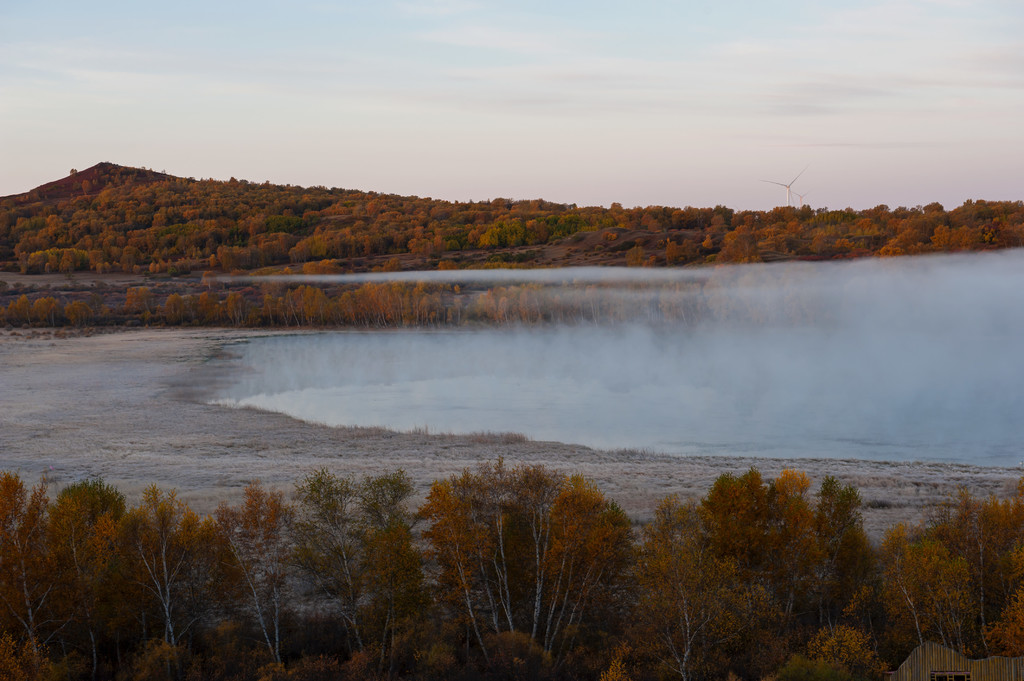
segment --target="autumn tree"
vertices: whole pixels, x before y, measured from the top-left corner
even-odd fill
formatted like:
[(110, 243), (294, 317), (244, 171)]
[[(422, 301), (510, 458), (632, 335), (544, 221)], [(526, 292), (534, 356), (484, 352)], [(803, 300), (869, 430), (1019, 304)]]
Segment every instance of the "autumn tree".
[(573, 638), (565, 632), (575, 632), (597, 612), (608, 613), (620, 611), (625, 578), (633, 558), (633, 545), (629, 519), (615, 503), (608, 500), (593, 482), (579, 475), (573, 475), (563, 482), (551, 507), (551, 539), (545, 561), (539, 566), (546, 576), (538, 591), (542, 598), (536, 599), (546, 611), (540, 613), (536, 637), (542, 632), (543, 636), (539, 641), (546, 652), (564, 653)]
[(215, 514), (219, 533), (229, 553), (229, 568), (239, 583), (243, 594), (240, 599), (257, 624), (270, 654), (275, 662), (281, 663), (281, 626), (288, 595), (292, 547), (290, 533), (293, 511), (285, 502), (282, 492), (265, 490), (257, 481), (246, 486), (243, 501), (237, 506), (220, 505)]
[(42, 647), (46, 645), (54, 631), (62, 623), (56, 619), (51, 606), (55, 591), (59, 588), (48, 532), (47, 514), (49, 502), (44, 481), (29, 490), (17, 474), (5, 471), (0, 474), (0, 601), (5, 607), (2, 617), (7, 629), (21, 630), (31, 650), (34, 668), (38, 670), (43, 663)]
[(744, 263), (761, 262), (761, 257), (758, 251), (757, 241), (754, 233), (746, 225), (742, 225), (725, 234), (722, 247), (715, 262)]
[(227, 322), (234, 326), (241, 326), (246, 320), (249, 310), (249, 305), (245, 298), (238, 292), (234, 291), (229, 293), (223, 303), (223, 314)]
[(7, 306), (6, 315), (7, 322), (11, 324), (28, 324), (30, 320), (31, 308), (27, 295), (23, 294), (16, 299), (9, 302)]
[(804, 472), (783, 470), (775, 480), (765, 481), (755, 468), (741, 475), (725, 474), (719, 477), (700, 503), (700, 513), (715, 555), (735, 562), (743, 580), (762, 587), (766, 598), (765, 619), (759, 623), (762, 649), (759, 662), (750, 657), (750, 664), (766, 665), (750, 671), (765, 674), (786, 659), (790, 638), (802, 639), (805, 623), (814, 622), (835, 625), (872, 571), (872, 555), (861, 523), (859, 495), (853, 487), (841, 485), (835, 478), (826, 478), (817, 493), (811, 494), (811, 482)]
[[(985, 630), (986, 647), (995, 654), (1013, 657), (1024, 655), (1024, 585), (1015, 591), (1006, 607), (1001, 611), (997, 620), (990, 623)], [(1024, 571), (1024, 546), (1015, 550), (1010, 558), (1015, 573), (1020, 574)]]
[(134, 314), (142, 314), (151, 313), (155, 307), (154, 296), (151, 290), (147, 287), (132, 287), (127, 290), (124, 308), (127, 313)]
[(779, 600), (785, 617), (790, 618), (798, 608), (803, 609), (810, 605), (805, 595), (813, 592), (817, 569), (822, 560), (823, 556), (816, 532), (815, 513), (810, 497), (810, 481), (806, 473), (786, 469), (770, 484), (774, 511), (766, 551), (768, 563), (768, 577)]
[(841, 624), (833, 627), (822, 628), (808, 644), (808, 659), (823, 662), (845, 671), (859, 679), (879, 679), (887, 669), (884, 663), (879, 658), (869, 636), (862, 631), (850, 626)]
[(49, 512), (49, 531), (55, 565), (66, 588), (62, 598), (67, 619), (77, 625), (75, 629), (84, 629), (88, 640), (87, 649), (91, 659), (92, 678), (96, 677), (99, 664), (98, 647), (104, 624), (102, 611), (115, 596), (113, 592), (117, 559), (118, 524), (125, 511), (125, 497), (113, 487), (98, 479), (88, 479), (66, 486), (57, 496)]
[(212, 573), (216, 535), (210, 519), (202, 519), (183, 502), (178, 500), (174, 491), (165, 492), (153, 485), (144, 491), (140, 504), (126, 513), (121, 522), (120, 537), (132, 579), (156, 607), (163, 630), (163, 641), (175, 647), (210, 609), (210, 580)]
[(82, 301), (73, 301), (66, 304), (63, 311), (66, 318), (71, 324), (77, 327), (82, 327), (88, 324), (93, 318), (93, 310), (88, 304)]
[(905, 525), (899, 524), (888, 530), (882, 544), (881, 555), (885, 601), (890, 620), (890, 636), (903, 641), (905, 645), (922, 643), (933, 638), (946, 646), (967, 654), (968, 644), (975, 634), (973, 630), (978, 615), (976, 602), (971, 598), (969, 569), (964, 559), (950, 554), (946, 547), (935, 539), (913, 537)]
[(813, 523), (819, 552), (819, 560), (816, 565), (813, 586), (817, 604), (819, 625), (834, 626), (848, 606), (854, 595), (870, 581), (875, 569), (874, 555), (863, 527), (860, 493), (851, 485), (843, 485), (833, 476), (826, 476), (816, 494)]
[(197, 316), (201, 323), (209, 325), (217, 324), (222, 319), (222, 313), (219, 294), (211, 291), (203, 291), (199, 296), (197, 301), (196, 308)]
[(412, 532), (412, 516), (406, 504), (413, 492), (412, 484), (402, 470), (365, 479), (359, 486), (359, 505), (362, 517), (363, 571), (369, 598), (363, 620), (378, 649), (378, 672), (391, 677), (396, 673), (400, 655), (404, 652), (401, 643), (416, 629), (428, 604), (420, 552), (414, 546)]
[[(424, 534), (431, 546), (430, 554), (437, 562), (441, 570), (439, 581), (451, 607), (471, 629), (485, 659), (489, 656), (483, 633), (515, 632), (510, 561), (531, 555), (531, 551), (514, 553), (507, 544), (511, 536), (512, 472), (499, 460), (497, 464), (483, 465), (477, 474), (466, 470), (460, 475), (433, 484), (421, 512), (431, 524)], [(521, 584), (515, 584), (516, 596), (520, 595)], [(550, 487), (554, 480), (545, 480), (545, 484)]]
[(392, 673), (398, 661), (400, 643), (420, 617), (427, 603), (420, 555), (413, 544), (411, 511), (406, 507), (414, 488), (402, 470), (360, 480), (340, 477), (322, 469), (309, 474), (296, 489), (295, 557), (302, 570), (313, 579), (321, 592), (331, 598), (345, 626), (347, 645), (350, 651), (374, 649), (379, 673)]
[(728, 662), (730, 646), (739, 643), (750, 622), (751, 611), (763, 593), (758, 585), (746, 580), (735, 558), (720, 554), (706, 528), (700, 511), (693, 503), (685, 504), (670, 496), (657, 508), (653, 522), (644, 527), (639, 553), (636, 576), (639, 599), (634, 611), (641, 645), (684, 681), (721, 677)]
[(176, 325), (182, 324), (185, 319), (185, 302), (183, 297), (177, 293), (172, 293), (166, 298), (163, 308), (163, 313), (165, 321), (169, 324)]
[(364, 587), (362, 572), (363, 560), (362, 528), (358, 504), (358, 482), (337, 476), (324, 469), (319, 469), (306, 477), (296, 488), (295, 558), (302, 571), (312, 579), (320, 592), (331, 600), (345, 627), (345, 641), (350, 652), (363, 649), (363, 641), (360, 608)]
[[(1017, 568), (1015, 557), (1017, 548), (1024, 542), (1024, 490), (1019, 483), (1015, 493), (1007, 499), (999, 499), (993, 495), (979, 499), (963, 488), (932, 511), (925, 530), (928, 536), (943, 544), (951, 554), (963, 560), (969, 571), (969, 587), (979, 615), (979, 635), (1009, 607), (1021, 585), (1024, 574)], [(974, 642), (983, 652), (987, 652), (987, 639), (983, 637)]]
[(37, 299), (32, 305), (31, 312), (31, 316), (32, 320), (39, 324), (49, 326), (56, 326), (58, 312), (61, 307), (54, 297), (46, 296)]
[(716, 555), (733, 559), (738, 567), (750, 581), (766, 581), (768, 539), (773, 527), (774, 503), (773, 492), (756, 469), (751, 469), (739, 477), (729, 473), (719, 476), (701, 502), (701, 513)]
[(430, 543), (430, 555), (438, 562), (441, 572), (439, 577), (449, 609), (458, 614), (486, 658), (488, 654), (485, 634), (527, 633), (548, 652), (554, 651), (564, 629), (585, 627), (589, 605), (600, 595), (605, 595), (618, 578), (630, 548), (623, 515), (582, 479), (570, 480), (543, 467), (521, 466), (510, 470), (501, 460), (433, 484), (422, 512), (431, 524), (424, 534)]
[(637, 244), (631, 248), (626, 253), (626, 264), (630, 267), (638, 267), (644, 264), (645, 260), (645, 250), (642, 245)]

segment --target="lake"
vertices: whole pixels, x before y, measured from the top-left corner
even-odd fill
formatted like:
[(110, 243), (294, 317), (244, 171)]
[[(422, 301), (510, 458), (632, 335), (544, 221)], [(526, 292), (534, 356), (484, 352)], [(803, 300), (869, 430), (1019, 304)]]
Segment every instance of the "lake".
[[(254, 339), (239, 347), (233, 383), (223, 389), (217, 403), (281, 412), (311, 422), (437, 432), (519, 432), (533, 439), (576, 443), (604, 449), (631, 448), (683, 455), (705, 454), (938, 461), (1011, 466), (1024, 459), (1024, 368), (1020, 343), (1024, 329), (1024, 256), (1012, 253), (813, 265), (784, 265), (708, 269), (695, 285), (691, 269), (668, 297), (663, 282), (646, 292), (641, 282), (602, 288), (599, 295), (641, 300), (637, 308), (666, 310), (666, 299), (685, 306), (689, 313), (613, 323), (464, 330), (335, 332)], [(643, 297), (658, 297), (653, 308)]]

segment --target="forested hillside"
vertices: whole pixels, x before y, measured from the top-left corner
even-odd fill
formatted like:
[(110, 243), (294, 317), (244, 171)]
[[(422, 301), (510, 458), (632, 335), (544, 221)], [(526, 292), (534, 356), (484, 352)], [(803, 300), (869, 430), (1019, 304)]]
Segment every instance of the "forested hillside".
[(354, 271), (520, 264), (531, 266), (599, 264), (652, 266), (913, 254), (1013, 247), (1024, 244), (1024, 203), (973, 201), (947, 212), (939, 203), (922, 207), (831, 210), (787, 207), (766, 211), (735, 211), (726, 207), (580, 207), (535, 200), (496, 199), (486, 202), (460, 203), (351, 190), (181, 178), (146, 170), (103, 163), (23, 194), (0, 199), (0, 267), (25, 273), (74, 271), (176, 273), (210, 269), (227, 271), (289, 266), (300, 270), (309, 262), (321, 271)]
[(287, 494), (252, 483), (236, 503), (223, 502), (210, 516), (199, 516), (170, 491), (150, 487), (134, 505), (104, 481), (91, 479), (56, 488), (44, 481), (34, 485), (7, 471), (0, 478), (0, 677), (14, 679), (207, 679), (214, 681), (381, 679), (567, 679), (612, 681), (737, 679), (880, 679), (922, 641), (937, 641), (971, 656), (1024, 655), (1024, 485), (1006, 498), (976, 498), (964, 492), (929, 510), (923, 525), (894, 525), (876, 547), (864, 535), (859, 491), (830, 477), (813, 484), (803, 472), (789, 470), (768, 481), (757, 471), (722, 475), (698, 502), (665, 499), (650, 522), (639, 527), (591, 481), (536, 466), (505, 466), (501, 460), (434, 482), (418, 511), (410, 506), (415, 490), (400, 470), (358, 480), (316, 470)]
[[(403, 283), (283, 282), (264, 279), (259, 275), (546, 267), (593, 265), (664, 267), (702, 264), (832, 259), (994, 249), (1024, 245), (1024, 203), (972, 201), (948, 212), (936, 203), (923, 207), (830, 210), (786, 207), (764, 212), (711, 208), (584, 208), (535, 200), (458, 203), (350, 190), (177, 178), (161, 173), (103, 163), (20, 195), (0, 199), (0, 322), (12, 326), (93, 326), (135, 324), (241, 326), (388, 327), (615, 320), (638, 313), (637, 309), (611, 308), (590, 290), (552, 297), (533, 284), (498, 287)], [(226, 281), (215, 277), (230, 273), (254, 276)], [(657, 318), (668, 308), (652, 309)]]

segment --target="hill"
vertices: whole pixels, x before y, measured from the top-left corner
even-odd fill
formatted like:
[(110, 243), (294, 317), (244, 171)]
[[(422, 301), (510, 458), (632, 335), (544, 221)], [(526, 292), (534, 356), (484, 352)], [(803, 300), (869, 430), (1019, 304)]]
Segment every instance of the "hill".
[(179, 274), (195, 270), (280, 270), (286, 267), (322, 272), (512, 266), (625, 265), (655, 266), (804, 259), (826, 259), (1015, 247), (1024, 244), (1024, 205), (1020, 202), (970, 201), (948, 212), (939, 203), (911, 208), (879, 206), (868, 210), (836, 210), (782, 207), (767, 211), (735, 211), (726, 207), (581, 207), (536, 200), (499, 199), (461, 203), (346, 189), (190, 179), (105, 162), (21, 194), (0, 199), (0, 269), (28, 274), (77, 271)]
[(141, 185), (172, 179), (172, 176), (146, 169), (121, 166), (107, 162), (101, 162), (83, 171), (73, 169), (68, 176), (42, 185), (26, 193), (0, 198), (0, 203), (10, 201), (17, 205), (40, 204), (56, 205), (62, 201), (82, 197), (94, 196), (109, 187)]

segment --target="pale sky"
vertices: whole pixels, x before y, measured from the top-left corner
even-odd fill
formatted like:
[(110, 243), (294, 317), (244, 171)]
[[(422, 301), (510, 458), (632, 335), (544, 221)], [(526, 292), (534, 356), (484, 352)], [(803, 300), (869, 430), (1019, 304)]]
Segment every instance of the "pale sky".
[(141, 2), (137, 0), (0, 0), (0, 195), (17, 193), (102, 161), (153, 168), (178, 175), (340, 187), (456, 200), (541, 199), (584, 205), (687, 205), (761, 209), (786, 204), (785, 189), (760, 180), (788, 181), (809, 166), (793, 187), (814, 207), (912, 206), (938, 201), (950, 209), (967, 199), (1024, 200), (1024, 4), (1019, 0), (654, 1), (414, 0), (366, 2), (299, 0)]

